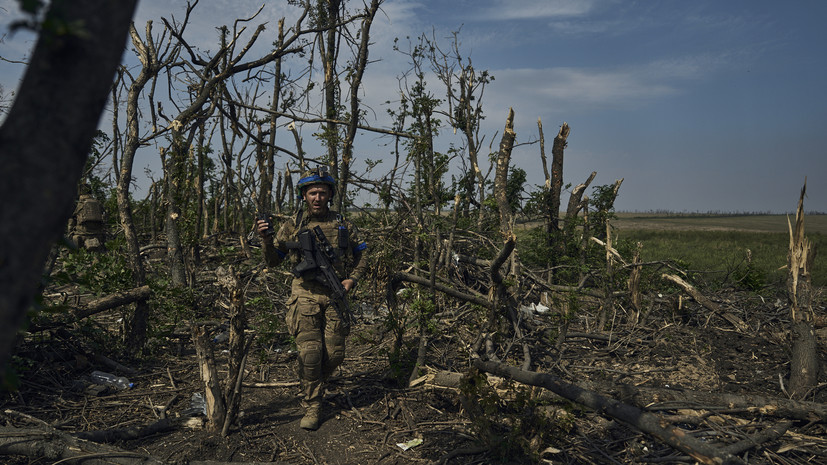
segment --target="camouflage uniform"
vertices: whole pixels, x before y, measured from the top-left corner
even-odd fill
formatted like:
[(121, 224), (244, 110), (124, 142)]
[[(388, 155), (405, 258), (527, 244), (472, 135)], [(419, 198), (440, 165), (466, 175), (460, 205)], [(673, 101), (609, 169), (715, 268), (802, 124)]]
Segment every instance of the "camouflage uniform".
[(69, 222), (70, 235), (71, 239), (77, 247), (95, 251), (101, 251), (105, 250), (104, 241), (104, 235), (103, 208), (100, 202), (89, 194), (85, 193), (80, 195), (76, 208)]
[[(288, 330), (295, 339), (299, 352), (298, 369), (304, 392), (303, 406), (309, 410), (315, 408), (318, 415), (323, 395), (323, 383), (342, 362), (345, 354), (345, 340), (351, 329), (343, 324), (331, 295), (330, 289), (314, 278), (316, 271), (309, 271), (293, 279), (286, 320)], [(293, 266), (301, 263), (301, 251), (296, 248), (288, 248), (288, 243), (297, 241), (297, 234), (302, 230), (320, 226), (329, 243), (337, 250), (340, 258), (334, 262), (335, 273), (341, 280), (352, 279), (357, 282), (365, 272), (366, 261), (361, 258), (367, 244), (362, 241), (356, 228), (335, 211), (329, 211), (321, 217), (309, 215), (303, 217), (299, 226), (294, 218), (283, 223), (276, 236), (275, 245), (268, 239), (264, 240), (264, 255), (268, 266), (277, 266), (287, 257)], [(341, 241), (339, 230), (343, 229)]]

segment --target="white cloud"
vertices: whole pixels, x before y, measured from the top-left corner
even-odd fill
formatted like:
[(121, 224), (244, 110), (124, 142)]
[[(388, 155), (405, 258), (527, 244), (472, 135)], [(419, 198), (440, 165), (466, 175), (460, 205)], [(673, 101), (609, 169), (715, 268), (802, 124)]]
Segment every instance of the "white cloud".
[[(492, 85), (489, 96), (498, 100), (502, 98), (517, 102), (528, 102), (539, 107), (554, 108), (569, 112), (578, 107), (587, 106), (591, 108), (612, 106), (633, 105), (655, 98), (676, 93), (678, 88), (667, 82), (648, 79), (638, 70), (633, 69), (613, 70), (605, 70), (574, 68), (547, 68), (543, 69), (514, 69), (494, 71), (497, 91)], [(502, 97), (493, 97), (501, 93)]]
[(592, 0), (494, 0), (471, 15), (474, 19), (495, 21), (504, 20), (572, 17), (585, 15), (592, 11), (596, 2)]
[(700, 55), (651, 62), (643, 65), (612, 68), (562, 67), (542, 68), (528, 68), (491, 70), (496, 79), (487, 92), (487, 99), (493, 103), (522, 102), (537, 108), (551, 108), (564, 112), (571, 112), (581, 109), (605, 108), (640, 105), (683, 92), (687, 81), (702, 79), (719, 71), (726, 64), (726, 56)]

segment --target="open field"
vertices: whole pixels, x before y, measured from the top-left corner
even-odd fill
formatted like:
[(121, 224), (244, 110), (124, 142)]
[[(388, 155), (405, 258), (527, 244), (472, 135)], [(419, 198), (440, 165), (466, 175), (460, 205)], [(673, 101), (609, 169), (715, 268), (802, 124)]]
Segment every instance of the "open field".
[[(736, 230), (754, 232), (788, 233), (787, 215), (713, 215), (669, 214), (631, 213), (616, 213), (617, 218), (611, 222), (617, 229), (624, 230), (632, 229), (681, 230), (730, 231)], [(827, 215), (805, 215), (805, 234), (827, 234)], [(794, 222), (795, 218), (792, 214), (789, 222)]]
[[(619, 213), (617, 219), (611, 222), (620, 241), (639, 242), (643, 244), (642, 257), (644, 261), (670, 260), (677, 261), (689, 269), (707, 272), (714, 282), (714, 276), (725, 277), (737, 269), (743, 270), (746, 265), (747, 250), (750, 251), (751, 265), (764, 283), (770, 285), (783, 285), (786, 275), (785, 267), (789, 240), (787, 220), (786, 215), (762, 215), (716, 216), (709, 215), (683, 216), (652, 215), (632, 213)], [(819, 255), (819, 250), (827, 250), (827, 215), (805, 216), (805, 234), (814, 244), (816, 255), (811, 272), (813, 283), (817, 286), (827, 286), (827, 264), (823, 255)]]

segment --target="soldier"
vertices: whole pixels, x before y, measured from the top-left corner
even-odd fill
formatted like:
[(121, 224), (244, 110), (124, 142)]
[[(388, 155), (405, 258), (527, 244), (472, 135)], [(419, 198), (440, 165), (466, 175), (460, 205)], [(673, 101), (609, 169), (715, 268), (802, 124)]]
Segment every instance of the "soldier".
[(71, 239), (77, 247), (95, 251), (105, 251), (104, 243), (105, 235), (104, 231), (103, 210), (101, 203), (88, 192), (88, 188), (83, 187), (75, 210), (69, 222), (70, 235)]
[[(350, 331), (349, 322), (344, 321), (330, 288), (316, 279), (317, 271), (302, 263), (303, 255), (301, 248), (297, 246), (299, 233), (320, 227), (325, 237), (335, 250), (338, 257), (332, 264), (346, 292), (354, 288), (365, 271), (366, 263), (362, 255), (368, 245), (360, 239), (356, 228), (339, 214), (328, 207), (334, 196), (335, 181), (326, 168), (321, 167), (304, 173), (297, 186), (305, 208), (300, 208), (296, 218), (291, 218), (284, 222), (275, 236), (275, 244), (269, 220), (257, 219), (257, 230), (262, 239), (264, 258), (269, 267), (277, 266), (287, 257), (294, 266), (294, 273), (286, 318), (287, 327), (298, 348), (298, 370), (304, 393), (303, 405), (306, 412), (299, 425), (304, 429), (317, 430), (320, 424), (324, 382), (343, 361), (345, 352), (345, 340)], [(306, 270), (300, 273), (295, 270)]]

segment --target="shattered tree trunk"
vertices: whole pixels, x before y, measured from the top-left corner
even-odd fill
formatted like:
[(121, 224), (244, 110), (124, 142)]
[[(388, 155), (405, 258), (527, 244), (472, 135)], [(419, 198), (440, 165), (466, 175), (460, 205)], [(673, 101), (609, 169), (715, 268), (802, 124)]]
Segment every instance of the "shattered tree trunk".
[(205, 395), (207, 427), (210, 431), (219, 432), (225, 436), (229, 433), (229, 429), (237, 418), (241, 401), (241, 393), (246, 357), (250, 342), (245, 340), (245, 330), (247, 325), (246, 310), (244, 304), (244, 292), (237, 273), (231, 266), (227, 272), (220, 268), (216, 272), (219, 282), (230, 294), (230, 324), (228, 374), (223, 387), (219, 377), (212, 343), (204, 325), (193, 325), (193, 339), (195, 343), (201, 378), (205, 386)]
[(251, 340), (246, 342), (245, 330), (247, 326), (246, 309), (244, 303), (244, 291), (238, 275), (231, 266), (230, 271), (226, 279), (225, 284), (230, 296), (230, 330), (229, 345), (230, 349), (229, 360), (229, 369), (225, 385), (224, 397), (227, 410), (221, 432), (223, 436), (227, 436), (230, 428), (237, 418), (241, 402), (241, 389), (246, 361), (246, 356)]
[(507, 198), (507, 182), (508, 170), (511, 154), (516, 136), (514, 129), (514, 111), (510, 107), (504, 131), (500, 144), (496, 169), (494, 191), (495, 197), (498, 205), (500, 220), (500, 231), (504, 237), (508, 237), (512, 234), (513, 224), (513, 213)]
[(605, 254), (606, 260), (604, 282), (604, 296), (601, 307), (599, 312), (597, 328), (598, 332), (605, 330), (609, 313), (614, 313), (613, 285), (614, 277), (613, 257), (612, 253), (613, 249), (611, 232), (611, 228), (608, 220), (605, 225), (606, 240), (605, 245)]
[(204, 398), (206, 407), (207, 429), (214, 432), (220, 431), (223, 427), (227, 411), (220, 384), (217, 371), (214, 352), (208, 333), (203, 325), (193, 325), (193, 340), (195, 344), (200, 373), (201, 378), (205, 386), (205, 396)]
[[(512, 325), (517, 340), (523, 340), (523, 335), (518, 318), (515, 312), (516, 304), (513, 297), (517, 284), (519, 269), (515, 247), (516, 239), (513, 231), (514, 217), (507, 195), (507, 178), (511, 155), (516, 137), (514, 129), (514, 111), (510, 107), (499, 149), (495, 178), (494, 194), (497, 202), (500, 215), (500, 231), (505, 243), (498, 256), (492, 264), (491, 270), (492, 288), (490, 292), (494, 312), (504, 311)], [(530, 348), (523, 342), (523, 369), (529, 369), (531, 362)], [(499, 269), (511, 257), (510, 266), (507, 267), (507, 274), (512, 282), (509, 289)]]
[(813, 256), (812, 244), (804, 235), (804, 221), (803, 202), (806, 190), (806, 181), (802, 188), (796, 212), (795, 228), (788, 222), (790, 238), (788, 261), (788, 277), (787, 282), (791, 308), (792, 325), (791, 332), (793, 339), (790, 376), (790, 394), (793, 398), (802, 399), (816, 386), (818, 380), (819, 364), (816, 341), (813, 327), (812, 290), (810, 272)]
[[(270, 108), (272, 112), (267, 122), (268, 126), (268, 142), (266, 147), (260, 147), (258, 152), (261, 158), (257, 159), (261, 180), (258, 196), (260, 207), (264, 213), (271, 213), (273, 209), (273, 187), (275, 175), (275, 148), (278, 117), (277, 113), (279, 107), (282, 82), (282, 57), (278, 57), (275, 61), (275, 68), (273, 76), (273, 94)], [(284, 25), (284, 17), (278, 21), (278, 33), (277, 48), (282, 48), (285, 40)], [(281, 214), (281, 204), (277, 203), (277, 208)]]
[(592, 172), (585, 182), (576, 186), (572, 191), (568, 204), (565, 220), (567, 224), (575, 219), (583, 207), (583, 196), (587, 188), (596, 176), (597, 172)]
[(550, 177), (549, 222), (547, 225), (547, 232), (555, 231), (559, 230), (559, 215), (561, 200), (561, 193), (563, 181), (563, 169), (564, 151), (567, 145), (567, 141), (570, 131), (568, 124), (564, 122), (554, 140), (552, 150), (552, 161)]
[[(545, 224), (546, 239), (551, 251), (548, 261), (549, 268), (554, 269), (559, 263), (559, 259), (565, 252), (562, 238), (557, 234), (560, 230), (559, 218), (560, 214), (561, 194), (563, 178), (563, 169), (564, 151), (567, 144), (567, 138), (570, 132), (568, 124), (564, 122), (553, 142), (551, 171), (548, 170), (545, 149), (542, 121), (538, 118), (538, 126), (540, 138), (541, 159), (545, 176), (545, 186), (546, 196), (544, 205), (546, 226)], [(548, 278), (550, 283), (554, 280), (550, 271)]]

